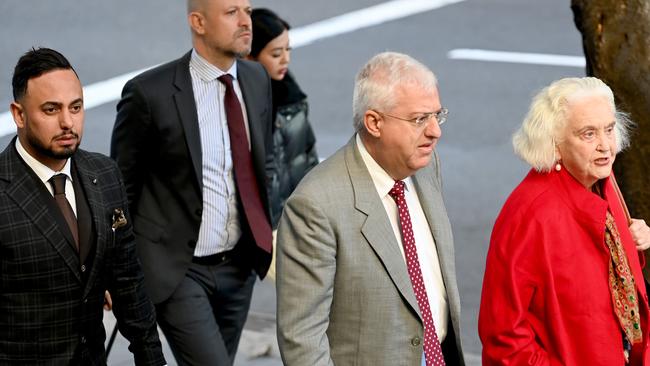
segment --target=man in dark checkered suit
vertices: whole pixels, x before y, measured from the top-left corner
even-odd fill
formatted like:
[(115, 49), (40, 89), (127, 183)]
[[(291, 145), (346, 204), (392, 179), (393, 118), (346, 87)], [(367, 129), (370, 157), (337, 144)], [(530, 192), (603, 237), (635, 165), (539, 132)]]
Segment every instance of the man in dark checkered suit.
[[(130, 349), (137, 365), (165, 365), (156, 328), (154, 308), (143, 289), (143, 276), (136, 256), (134, 237), (123, 184), (119, 171), (114, 162), (105, 156), (78, 149), (82, 134), (84, 114), (82, 88), (76, 73), (63, 55), (53, 50), (42, 48), (32, 50), (23, 55), (16, 66), (12, 82), (14, 97), (11, 110), (17, 129), (17, 135), (0, 155), (0, 365), (105, 365), (103, 314), (102, 306), (106, 289), (112, 294), (114, 312), (121, 332), (130, 342)], [(62, 185), (51, 184), (55, 176), (65, 181)]]

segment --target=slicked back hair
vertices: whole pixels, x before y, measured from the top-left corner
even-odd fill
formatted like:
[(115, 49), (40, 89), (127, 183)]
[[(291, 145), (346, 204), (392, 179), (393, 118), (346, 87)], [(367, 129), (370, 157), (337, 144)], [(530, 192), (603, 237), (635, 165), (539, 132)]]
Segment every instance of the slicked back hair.
[(64, 69), (76, 72), (67, 59), (61, 53), (49, 48), (33, 48), (19, 58), (15, 67), (12, 79), (12, 88), (14, 100), (18, 101), (24, 97), (27, 92), (27, 86), (30, 79), (38, 77), (50, 71)]

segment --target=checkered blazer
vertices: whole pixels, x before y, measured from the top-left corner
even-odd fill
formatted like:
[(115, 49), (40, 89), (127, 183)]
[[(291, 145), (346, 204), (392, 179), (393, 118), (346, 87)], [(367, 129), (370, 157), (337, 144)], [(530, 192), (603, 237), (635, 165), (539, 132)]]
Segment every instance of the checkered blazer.
[[(92, 219), (92, 243), (81, 243), (92, 247), (92, 264), (82, 267), (78, 254), (53, 213), (53, 199), (41, 182), (15, 151), (15, 138), (0, 155), (0, 365), (12, 364), (45, 365), (105, 365), (103, 314), (102, 307), (105, 289), (111, 292), (120, 330), (132, 344), (129, 348), (133, 353), (136, 365), (160, 365), (165, 364), (155, 324), (155, 311), (143, 288), (143, 277), (135, 252), (135, 245), (123, 184), (115, 163), (105, 156), (80, 150), (74, 155), (72, 167), (86, 196)], [(128, 223), (112, 231), (114, 209), (123, 209)]]

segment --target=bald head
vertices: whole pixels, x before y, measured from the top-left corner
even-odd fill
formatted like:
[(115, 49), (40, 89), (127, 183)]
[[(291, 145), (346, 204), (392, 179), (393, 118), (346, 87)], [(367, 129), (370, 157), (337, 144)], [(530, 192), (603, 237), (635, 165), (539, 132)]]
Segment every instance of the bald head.
[(206, 7), (206, 3), (211, 0), (187, 0), (187, 12), (188, 14), (192, 12), (199, 12), (204, 11)]

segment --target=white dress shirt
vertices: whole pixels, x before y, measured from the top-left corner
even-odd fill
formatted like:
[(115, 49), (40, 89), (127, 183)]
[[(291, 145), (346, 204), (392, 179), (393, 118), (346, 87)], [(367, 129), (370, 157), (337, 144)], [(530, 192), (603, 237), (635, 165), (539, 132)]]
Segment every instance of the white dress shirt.
[[(409, 209), (418, 257), (436, 331), (439, 341), (441, 342), (446, 338), (449, 315), (447, 297), (435, 243), (430, 227), (421, 205), (412, 179), (409, 177), (405, 179), (405, 198)], [(393, 187), (395, 182), (385, 170), (374, 160), (365, 147), (358, 133), (356, 139), (357, 147), (367, 168), (388, 216), (396, 239), (399, 244), (399, 249), (406, 264), (402, 240), (401, 231), (399, 223), (397, 206), (393, 198), (388, 194)]]
[(197, 244), (194, 252), (194, 256), (206, 256), (233, 249), (242, 235), (239, 219), (237, 194), (235, 182), (229, 134), (224, 103), (225, 92), (226, 88), (217, 78), (225, 74), (230, 74), (233, 78), (233, 85), (241, 106), (249, 142), (250, 150), (250, 134), (246, 110), (241, 91), (237, 78), (237, 62), (234, 62), (231, 68), (225, 72), (210, 63), (193, 50), (189, 66), (198, 118), (201, 142), (202, 156), (203, 211)]
[(52, 196), (53, 194), (53, 187), (49, 181), (54, 175), (61, 174), (65, 174), (67, 178), (65, 186), (65, 195), (75, 215), (77, 215), (76, 202), (74, 188), (72, 183), (71, 172), (70, 159), (67, 159), (62, 171), (55, 171), (46, 166), (28, 153), (21, 144), (19, 139), (16, 139), (15, 147), (19, 155), (41, 180)]

